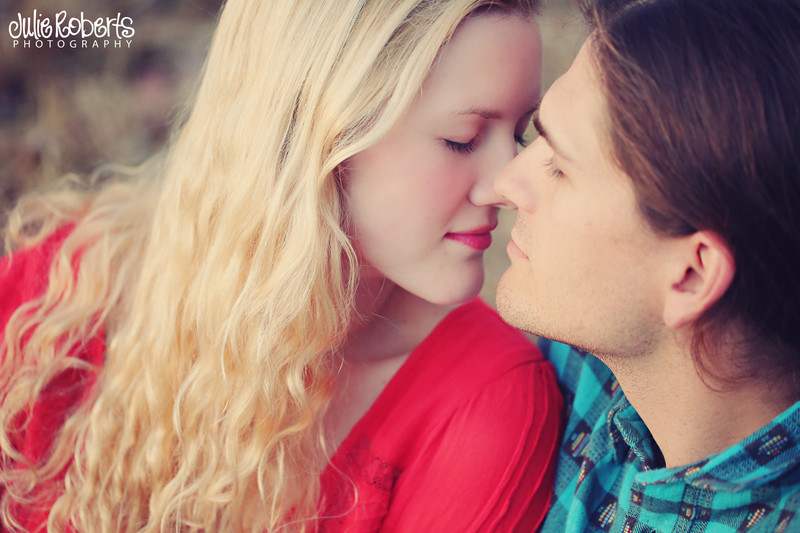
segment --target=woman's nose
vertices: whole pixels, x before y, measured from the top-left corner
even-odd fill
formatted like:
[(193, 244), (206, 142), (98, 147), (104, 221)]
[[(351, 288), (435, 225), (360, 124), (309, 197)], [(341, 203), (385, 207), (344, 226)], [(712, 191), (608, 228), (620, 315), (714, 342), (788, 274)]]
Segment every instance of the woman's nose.
[(523, 150), (499, 170), (493, 182), (494, 193), (501, 199), (501, 207), (509, 209), (518, 209), (518, 204), (517, 196), (521, 185), (517, 182), (520, 180), (519, 174), (523, 165), (522, 160), (526, 152)]
[(470, 199), (473, 204), (478, 205), (489, 205), (502, 208), (511, 209), (517, 208), (505, 198), (496, 190), (495, 181), (499, 174), (514, 158), (517, 154), (518, 143), (512, 137), (512, 143), (505, 139), (487, 160), (480, 171), (480, 176), (473, 187), (470, 193)]

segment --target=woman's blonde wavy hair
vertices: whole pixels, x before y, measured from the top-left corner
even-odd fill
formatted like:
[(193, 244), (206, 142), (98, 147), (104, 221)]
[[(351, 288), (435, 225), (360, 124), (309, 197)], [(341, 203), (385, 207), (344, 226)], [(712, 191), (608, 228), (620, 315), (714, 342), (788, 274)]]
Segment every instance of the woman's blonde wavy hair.
[[(17, 310), (6, 325), (0, 372), (0, 421), (2, 520), (12, 529), (14, 507), (52, 507), (47, 528), (52, 531), (311, 531), (319, 506), (319, 478), (327, 457), (320, 421), (329, 400), (337, 345), (348, 330), (358, 268), (356, 256), (343, 224), (345, 216), (336, 171), (345, 160), (375, 143), (392, 128), (417, 94), (439, 52), (465, 17), (478, 11), (495, 9), (523, 17), (533, 16), (538, 0), (230, 0), (223, 10), (196, 95), (167, 150), (137, 170), (89, 186), (67, 186), (23, 198), (9, 217), (7, 241), (11, 251), (39, 243), (60, 226), (74, 226), (52, 265), (46, 293)], [(28, 465), (19, 448), (19, 434), (38, 397), (64, 371), (98, 379), (88, 395), (68, 417), (40, 462)], [(101, 370), (74, 356), (76, 347), (105, 330), (107, 354)]]

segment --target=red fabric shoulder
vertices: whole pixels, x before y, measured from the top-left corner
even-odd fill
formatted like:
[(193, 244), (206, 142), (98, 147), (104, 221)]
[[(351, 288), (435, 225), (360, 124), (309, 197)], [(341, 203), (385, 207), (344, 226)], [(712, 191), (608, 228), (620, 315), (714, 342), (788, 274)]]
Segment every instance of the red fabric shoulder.
[(46, 288), (49, 270), (56, 254), (72, 230), (72, 226), (65, 226), (58, 229), (37, 246), (19, 250), (9, 255), (0, 258), (0, 324), (3, 332), (10, 317), (22, 304), (41, 295)]
[[(410, 356), (341, 445), (323, 477), (323, 494), (336, 502), (323, 510), (336, 517), (323, 522), (322, 531), (378, 532), (457, 531), (461, 532), (534, 531), (544, 518), (551, 494), (558, 440), (560, 435), (562, 402), (553, 368), (525, 335), (507, 325), (492, 308), (477, 299), (451, 312)], [(357, 492), (357, 497), (341, 498), (348, 492)]]

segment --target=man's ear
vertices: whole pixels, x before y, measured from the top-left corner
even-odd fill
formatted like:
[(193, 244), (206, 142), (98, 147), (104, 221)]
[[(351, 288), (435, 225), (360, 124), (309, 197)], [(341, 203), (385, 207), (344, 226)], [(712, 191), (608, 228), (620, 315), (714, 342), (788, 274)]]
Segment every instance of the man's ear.
[(708, 309), (723, 296), (729, 287), (735, 274), (735, 261), (729, 247), (716, 233), (708, 231), (700, 231), (679, 239), (675, 243), (676, 249), (674, 275), (665, 300), (663, 317), (667, 326), (676, 329), (695, 321)]

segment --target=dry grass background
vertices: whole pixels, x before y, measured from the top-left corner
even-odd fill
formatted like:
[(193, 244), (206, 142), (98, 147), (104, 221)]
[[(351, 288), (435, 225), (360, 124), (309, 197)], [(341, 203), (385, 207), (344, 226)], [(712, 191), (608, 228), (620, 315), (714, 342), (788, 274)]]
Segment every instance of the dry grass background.
[[(0, 211), (4, 211), (21, 193), (50, 182), (66, 172), (86, 173), (104, 162), (136, 164), (163, 145), (173, 116), (195, 84), (222, 0), (14, 0), (0, 0)], [(65, 9), (71, 17), (85, 11), (87, 17), (114, 16), (117, 12), (132, 18), (135, 31), (131, 48), (70, 49), (14, 47), (8, 31), (9, 24), (20, 13), (25, 17), (31, 16), (35, 8), (49, 16)], [(572, 0), (547, 0), (540, 20), (544, 41), (544, 89), (571, 63), (583, 38), (584, 30)], [(497, 282), (508, 261), (505, 251), (514, 213), (502, 213), (494, 244), (486, 253), (487, 275), (482, 297), (493, 303)]]

